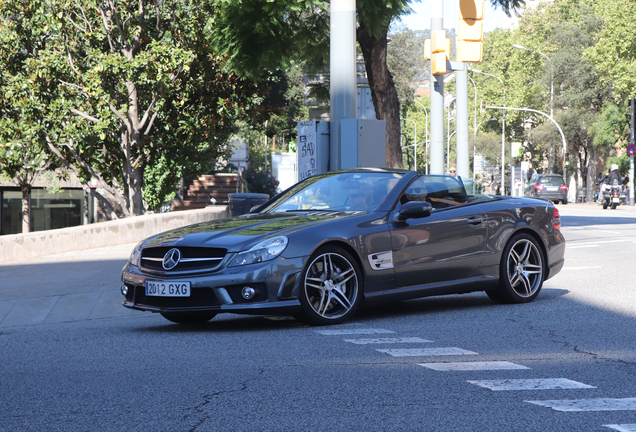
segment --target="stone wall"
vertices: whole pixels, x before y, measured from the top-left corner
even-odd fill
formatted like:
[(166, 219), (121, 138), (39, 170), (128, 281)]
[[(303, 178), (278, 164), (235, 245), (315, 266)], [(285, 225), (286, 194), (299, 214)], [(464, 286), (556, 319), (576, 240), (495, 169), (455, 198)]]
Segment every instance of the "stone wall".
[(0, 265), (11, 262), (16, 261), (70, 251), (76, 251), (123, 244), (135, 243), (147, 237), (172, 229), (192, 224), (228, 217), (227, 206), (209, 206), (204, 209), (146, 215), (92, 224), (60, 229), (20, 234), (0, 236)]

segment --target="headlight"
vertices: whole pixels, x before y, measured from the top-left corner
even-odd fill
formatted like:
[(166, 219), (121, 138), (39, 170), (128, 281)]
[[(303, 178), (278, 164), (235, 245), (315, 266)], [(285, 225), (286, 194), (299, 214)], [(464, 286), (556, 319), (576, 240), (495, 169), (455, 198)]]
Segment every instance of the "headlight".
[(278, 236), (258, 243), (250, 249), (237, 254), (229, 265), (230, 267), (257, 263), (271, 260), (280, 255), (285, 249), (288, 243), (287, 237), (283, 236)]
[(144, 242), (145, 241), (140, 241), (135, 247), (131, 253), (129, 260), (132, 266), (137, 267), (139, 267), (139, 265), (141, 257), (141, 247)]

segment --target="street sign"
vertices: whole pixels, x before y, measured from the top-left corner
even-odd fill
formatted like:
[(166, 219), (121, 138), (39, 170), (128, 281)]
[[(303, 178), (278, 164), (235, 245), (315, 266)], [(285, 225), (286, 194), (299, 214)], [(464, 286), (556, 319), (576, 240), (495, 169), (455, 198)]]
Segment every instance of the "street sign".
[(628, 155), (632, 156), (633, 155), (636, 153), (636, 148), (634, 144), (632, 143), (630, 143), (627, 147), (627, 151)]

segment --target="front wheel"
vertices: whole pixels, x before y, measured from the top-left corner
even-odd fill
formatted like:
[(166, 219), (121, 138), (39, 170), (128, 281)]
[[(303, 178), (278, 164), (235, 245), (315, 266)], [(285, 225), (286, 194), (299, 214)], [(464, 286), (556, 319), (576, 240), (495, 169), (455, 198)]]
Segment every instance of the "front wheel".
[(507, 244), (503, 252), (500, 264), (500, 279), (498, 287), (494, 290), (487, 292), (488, 296), (493, 300), (499, 303), (525, 303), (534, 300), (541, 290), (544, 278), (544, 265), (543, 256), (536, 241), (531, 235), (521, 233), (512, 237)]
[(362, 281), (361, 272), (355, 259), (346, 251), (338, 247), (332, 246), (322, 248), (315, 252), (310, 259), (308, 265), (302, 274), (300, 295), (301, 311), (301, 319), (311, 324), (320, 325), (340, 324), (350, 318), (355, 312), (361, 301), (362, 295), (361, 291)]
[(162, 312), (161, 315), (166, 319), (174, 323), (186, 325), (196, 325), (203, 324), (209, 321), (215, 317), (217, 313), (211, 312), (203, 312), (181, 313), (174, 313)]

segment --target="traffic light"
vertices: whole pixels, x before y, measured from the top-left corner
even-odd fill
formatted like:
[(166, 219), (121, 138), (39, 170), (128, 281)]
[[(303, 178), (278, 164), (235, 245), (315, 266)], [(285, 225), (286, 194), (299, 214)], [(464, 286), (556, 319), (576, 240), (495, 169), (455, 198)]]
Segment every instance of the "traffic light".
[(431, 67), (432, 75), (444, 75), (446, 72), (446, 61), (450, 61), (450, 39), (446, 38), (446, 34), (445, 30), (437, 30), (431, 32), (431, 39), (426, 39), (424, 48), (425, 54), (425, 58), (431, 60)]
[(483, 100), (481, 102), (481, 112), (484, 113), (485, 113), (486, 109), (486, 102), (487, 101)]
[(483, 24), (484, 0), (459, 0), (459, 17), (457, 31), (457, 60), (463, 62), (468, 62), (477, 63), (482, 61), (483, 51)]

